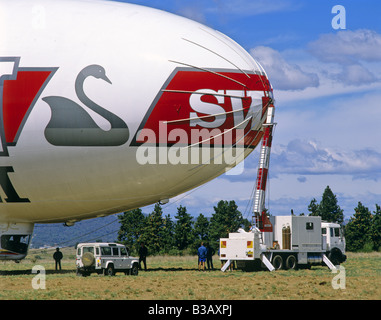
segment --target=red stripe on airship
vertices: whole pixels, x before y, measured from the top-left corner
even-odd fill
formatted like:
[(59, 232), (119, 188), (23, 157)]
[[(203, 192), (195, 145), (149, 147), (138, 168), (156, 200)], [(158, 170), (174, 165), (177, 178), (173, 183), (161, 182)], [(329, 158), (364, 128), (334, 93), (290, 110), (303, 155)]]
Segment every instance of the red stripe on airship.
[(45, 82), (46, 82), (52, 71), (39, 71), (41, 70), (33, 71), (23, 71), (19, 70), (17, 73), (17, 80), (5, 80), (3, 87), (3, 121), (5, 136), (7, 144), (15, 144), (18, 136), (19, 130), (21, 130), (24, 123), (40, 93)]
[[(204, 132), (209, 132), (211, 137), (216, 136), (216, 138), (211, 138), (209, 142), (211, 146), (226, 145), (227, 136), (232, 134), (231, 144), (242, 144), (246, 147), (255, 147), (259, 142), (262, 136), (262, 132), (252, 131), (252, 118), (248, 113), (253, 108), (252, 92), (262, 93), (263, 99), (254, 94), (256, 102), (259, 106), (259, 118), (255, 118), (256, 123), (263, 117), (267, 109), (269, 100), (267, 93), (272, 90), (268, 80), (265, 75), (260, 75), (250, 72), (246, 73), (235, 70), (222, 70), (212, 69), (208, 72), (190, 68), (177, 68), (170, 76), (154, 100), (143, 120), (131, 144), (136, 146), (144, 143), (172, 145), (178, 141), (170, 141), (171, 132), (180, 132), (179, 128), (187, 137), (185, 144), (191, 145), (200, 140), (194, 141), (192, 133), (195, 129)], [(147, 129), (154, 134), (147, 136), (143, 129)], [(166, 125), (166, 134), (162, 134), (163, 123)], [(241, 131), (238, 135), (237, 129), (243, 129), (244, 139)], [(217, 132), (223, 132), (219, 136)]]

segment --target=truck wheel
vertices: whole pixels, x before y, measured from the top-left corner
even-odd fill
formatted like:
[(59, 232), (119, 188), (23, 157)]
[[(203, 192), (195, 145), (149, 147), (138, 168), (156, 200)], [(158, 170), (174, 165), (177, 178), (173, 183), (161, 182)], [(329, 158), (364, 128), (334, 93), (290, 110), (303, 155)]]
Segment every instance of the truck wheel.
[(103, 273), (107, 276), (114, 276), (115, 274), (114, 268), (112, 264), (109, 264), (105, 270), (105, 273)]
[(286, 269), (296, 269), (297, 264), (296, 257), (293, 255), (289, 255), (291, 256), (288, 256), (285, 263)]
[(342, 254), (340, 250), (335, 248), (333, 248), (331, 252), (328, 254), (328, 258), (336, 267), (336, 265), (340, 265), (340, 263), (342, 259)]
[(279, 270), (283, 268), (283, 260), (282, 256), (278, 255), (277, 255), (273, 257), (272, 263), (275, 269), (278, 270)]
[(135, 263), (130, 270), (130, 275), (137, 276), (138, 274), (138, 264)]

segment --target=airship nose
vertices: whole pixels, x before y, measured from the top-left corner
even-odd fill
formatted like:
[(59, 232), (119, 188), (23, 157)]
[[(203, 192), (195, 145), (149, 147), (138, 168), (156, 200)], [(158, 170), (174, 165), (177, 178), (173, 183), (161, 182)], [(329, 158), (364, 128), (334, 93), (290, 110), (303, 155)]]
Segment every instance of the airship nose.
[[(191, 68), (214, 74), (222, 78), (221, 73), (230, 71), (244, 76), (232, 77), (225, 75), (225, 78), (239, 86), (244, 90), (255, 87), (261, 87), (266, 91), (271, 91), (271, 87), (264, 69), (245, 49), (229, 37), (216, 30), (211, 29), (203, 25), (198, 24), (196, 29), (194, 24), (191, 32), (181, 33), (177, 48), (173, 51), (180, 53), (176, 55), (171, 55), (170, 62), (178, 65), (178, 67)], [(260, 85), (255, 85), (258, 80)]]

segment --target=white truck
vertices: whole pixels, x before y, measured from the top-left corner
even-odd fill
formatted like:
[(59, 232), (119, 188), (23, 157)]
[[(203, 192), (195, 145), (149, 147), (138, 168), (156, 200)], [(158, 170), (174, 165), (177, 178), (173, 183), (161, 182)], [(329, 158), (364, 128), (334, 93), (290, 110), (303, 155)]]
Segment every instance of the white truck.
[(267, 216), (265, 206), (266, 185), (268, 176), (269, 164), (272, 141), (272, 133), (274, 125), (274, 102), (271, 97), (269, 101), (266, 122), (262, 128), (263, 133), (262, 144), (260, 152), (253, 209), (253, 222), (256, 226), (249, 233), (241, 229), (236, 233), (229, 233), (229, 238), (220, 238), (220, 260), (226, 261), (221, 270), (225, 271), (230, 265), (232, 261), (236, 261), (238, 267), (248, 270), (265, 266), (271, 271), (277, 269), (292, 269), (325, 263), (331, 270), (336, 269), (335, 266), (346, 260), (345, 251), (345, 240), (341, 232), (339, 224), (322, 222), (319, 216)]
[(345, 241), (339, 224), (333, 223), (322, 222), (321, 217), (315, 216), (272, 216), (268, 218), (272, 226), (265, 231), (254, 228), (251, 232), (246, 232), (241, 229), (236, 233), (229, 233), (229, 238), (220, 238), (220, 259), (226, 261), (225, 265), (222, 268), (222, 272), (226, 270), (232, 261), (236, 261), (238, 268), (249, 270), (259, 266), (265, 266), (271, 271), (278, 269), (295, 269), (299, 267), (309, 267), (312, 265), (320, 265), (325, 264), (332, 270), (338, 265), (346, 260), (345, 249)]
[(139, 262), (138, 258), (129, 256), (128, 250), (124, 245), (115, 243), (81, 243), (77, 245), (76, 260), (77, 275), (86, 276), (95, 273), (111, 276), (115, 275), (116, 272), (123, 272), (130, 275), (138, 275), (138, 270)]

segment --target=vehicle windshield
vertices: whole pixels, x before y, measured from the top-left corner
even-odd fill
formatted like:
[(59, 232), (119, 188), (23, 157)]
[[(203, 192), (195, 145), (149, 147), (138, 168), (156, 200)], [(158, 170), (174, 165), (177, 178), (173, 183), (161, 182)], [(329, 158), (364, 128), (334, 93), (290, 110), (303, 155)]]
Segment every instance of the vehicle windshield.
[(1, 248), (7, 250), (11, 251), (16, 253), (23, 254), (27, 253), (28, 247), (30, 240), (30, 235), (2, 235), (1, 238)]
[(336, 228), (337, 227), (333, 228), (330, 228), (330, 236), (333, 237), (339, 237), (340, 235), (340, 228)]

